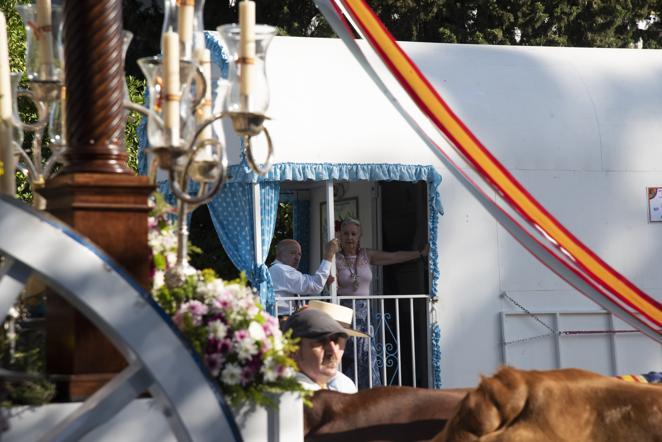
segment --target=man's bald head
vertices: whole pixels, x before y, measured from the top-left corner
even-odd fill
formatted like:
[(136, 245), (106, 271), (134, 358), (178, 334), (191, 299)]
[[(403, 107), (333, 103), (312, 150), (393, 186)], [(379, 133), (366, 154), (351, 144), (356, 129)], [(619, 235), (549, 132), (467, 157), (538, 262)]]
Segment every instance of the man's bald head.
[(291, 266), (292, 267), (297, 268), (299, 264), (301, 257), (301, 247), (299, 243), (295, 240), (291, 239), (284, 239), (279, 242), (276, 247), (276, 254), (278, 261)]

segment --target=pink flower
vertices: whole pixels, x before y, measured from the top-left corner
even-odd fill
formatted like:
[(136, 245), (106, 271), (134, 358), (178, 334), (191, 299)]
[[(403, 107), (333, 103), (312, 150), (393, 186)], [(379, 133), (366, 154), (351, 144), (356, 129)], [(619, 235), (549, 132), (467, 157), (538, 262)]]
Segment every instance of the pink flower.
[(191, 320), (193, 326), (200, 326), (202, 323), (202, 317), (208, 312), (208, 308), (201, 302), (196, 300), (192, 300), (185, 303), (181, 306), (173, 318), (174, 322), (181, 328), (184, 322), (184, 317), (189, 317)]
[(241, 329), (243, 330), (237, 330), (234, 336), (234, 339), (238, 342), (240, 342), (250, 337), (250, 336), (247, 330)]
[(249, 365), (250, 366), (246, 366), (242, 369), (241, 376), (241, 383), (242, 385), (246, 385), (250, 383), (254, 379), (256, 372), (254, 368)]
[(273, 346), (271, 341), (270, 339), (266, 339), (260, 342), (261, 346), (260, 348), (262, 353), (266, 353), (270, 350), (271, 350)]
[(192, 316), (194, 323), (194, 325), (198, 326), (202, 324), (202, 316), (208, 313), (208, 307), (201, 302), (196, 300), (193, 300), (183, 304), (183, 306)]
[(231, 305), (231, 301), (232, 300), (224, 298), (218, 297), (212, 301), (212, 309), (215, 311), (223, 311), (227, 310), (230, 306)]
[(214, 354), (209, 354), (205, 355), (205, 364), (209, 370), (211, 374), (216, 378), (220, 372), (222, 365), (224, 359), (222, 355), (217, 353), (212, 353)]
[(270, 315), (264, 315), (266, 316), (266, 320), (262, 327), (267, 337), (268, 336), (272, 336), (274, 335), (274, 331), (278, 330), (279, 332), (279, 327), (278, 320), (274, 317)]
[(207, 341), (206, 352), (211, 354), (216, 353), (225, 355), (230, 351), (232, 347), (232, 343), (230, 339), (219, 339), (212, 337)]

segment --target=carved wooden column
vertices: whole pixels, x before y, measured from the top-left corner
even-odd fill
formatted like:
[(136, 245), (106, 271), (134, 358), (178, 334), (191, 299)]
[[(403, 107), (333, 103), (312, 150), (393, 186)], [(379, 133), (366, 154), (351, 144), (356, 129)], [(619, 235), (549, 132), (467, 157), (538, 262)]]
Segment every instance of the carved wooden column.
[[(65, 156), (67, 164), (59, 175), (48, 182), (40, 192), (47, 200), (47, 210), (98, 244), (146, 288), (149, 283), (147, 232), (148, 197), (152, 190), (147, 177), (135, 176), (126, 164), (127, 157), (124, 144), (125, 113), (123, 108), (124, 88), (124, 65), (122, 47), (122, 0), (66, 0), (64, 4), (64, 48), (66, 64), (67, 112), (66, 126), (68, 146)], [(76, 310), (57, 296), (47, 296), (47, 365), (49, 373), (57, 375), (59, 396), (64, 399), (78, 399), (88, 396), (125, 365), (123, 358), (100, 332)]]

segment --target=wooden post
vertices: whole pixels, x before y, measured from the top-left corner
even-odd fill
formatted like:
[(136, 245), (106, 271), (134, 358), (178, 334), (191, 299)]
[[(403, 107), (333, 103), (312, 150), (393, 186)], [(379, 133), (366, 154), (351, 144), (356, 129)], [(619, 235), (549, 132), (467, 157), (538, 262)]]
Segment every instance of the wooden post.
[[(39, 192), (47, 201), (47, 210), (95, 242), (129, 272), (146, 289), (149, 283), (149, 272), (147, 235), (148, 197), (153, 189), (147, 177), (135, 176), (126, 163), (127, 156), (124, 145), (125, 112), (123, 108), (124, 86), (124, 65), (122, 46), (122, 0), (65, 0), (64, 5), (64, 49), (66, 64), (67, 115), (66, 128), (68, 147), (65, 155), (66, 165), (58, 176), (48, 181)], [(126, 365), (125, 361), (108, 340), (81, 314), (57, 296), (48, 295), (47, 300), (47, 370), (57, 378), (59, 398), (66, 400), (78, 400), (90, 395)]]

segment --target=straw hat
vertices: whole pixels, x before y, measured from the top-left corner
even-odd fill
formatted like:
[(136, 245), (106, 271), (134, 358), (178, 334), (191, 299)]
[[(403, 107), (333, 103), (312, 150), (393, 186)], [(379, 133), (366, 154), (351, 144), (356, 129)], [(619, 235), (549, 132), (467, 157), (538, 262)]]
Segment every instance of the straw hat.
[(294, 337), (308, 338), (318, 340), (326, 338), (333, 335), (342, 335), (347, 339), (348, 333), (343, 326), (329, 315), (322, 311), (310, 308), (306, 308), (298, 311), (291, 315), (286, 321), (284, 325), (284, 330), (292, 330)]
[(365, 333), (356, 330), (351, 327), (354, 312), (351, 308), (336, 304), (334, 304), (317, 300), (311, 300), (308, 304), (308, 308), (322, 311), (326, 313), (334, 319), (341, 325), (348, 335), (359, 337), (369, 337), (369, 335)]

